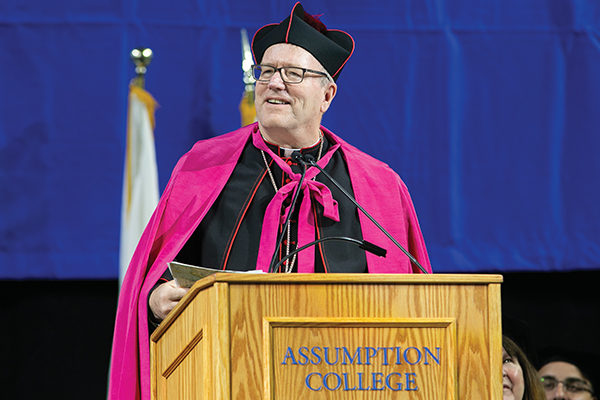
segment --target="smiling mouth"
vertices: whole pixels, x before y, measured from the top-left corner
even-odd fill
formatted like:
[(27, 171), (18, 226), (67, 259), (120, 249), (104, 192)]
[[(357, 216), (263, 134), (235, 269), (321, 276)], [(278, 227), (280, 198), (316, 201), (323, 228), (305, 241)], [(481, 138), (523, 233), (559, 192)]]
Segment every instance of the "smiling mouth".
[(271, 99), (267, 100), (267, 103), (272, 104), (281, 105), (285, 104), (289, 104), (290, 103), (280, 100), (274, 99)]

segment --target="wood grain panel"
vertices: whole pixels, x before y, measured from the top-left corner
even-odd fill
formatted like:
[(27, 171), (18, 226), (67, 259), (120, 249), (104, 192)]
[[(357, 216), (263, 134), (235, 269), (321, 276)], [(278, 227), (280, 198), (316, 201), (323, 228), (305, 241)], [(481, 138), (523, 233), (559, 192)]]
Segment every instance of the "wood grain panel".
[(168, 377), (165, 377), (162, 387), (162, 394), (161, 398), (173, 400), (184, 399), (199, 399), (204, 398), (202, 391), (203, 387), (200, 383), (203, 377), (206, 373), (205, 359), (206, 351), (206, 346), (198, 345), (191, 350), (172, 371)]
[(162, 376), (168, 379), (169, 377), (174, 371), (183, 361), (195, 348), (202, 339), (203, 335), (203, 331), (201, 329), (194, 337), (190, 343), (186, 346), (176, 358), (168, 367), (165, 371), (162, 372)]
[(152, 391), (154, 398), (167, 399), (210, 399), (214, 392), (211, 386), (218, 382), (212, 367), (215, 338), (219, 336), (217, 332), (218, 327), (211, 323), (212, 307), (217, 307), (217, 288), (210, 286), (207, 290), (196, 292), (169, 315), (167, 323), (168, 329), (157, 330), (151, 337), (152, 379)]
[[(264, 391), (264, 370), (255, 369), (256, 364), (265, 365), (255, 357), (265, 353), (260, 337), (264, 318), (290, 317), (323, 318), (334, 316), (342, 318), (457, 318), (457, 342), (458, 398), (499, 398), (487, 395), (488, 389), (495, 381), (501, 382), (501, 374), (493, 371), (488, 361), (493, 359), (487, 348), (494, 342), (487, 334), (490, 321), (488, 298), (488, 285), (450, 285), (446, 284), (420, 285), (400, 283), (390, 284), (368, 283), (352, 284), (320, 283), (313, 281), (309, 284), (296, 286), (287, 284), (249, 285), (237, 284), (232, 287), (230, 303), (232, 357), (235, 361), (232, 366), (233, 376), (250, 376), (247, 380), (232, 383), (232, 398), (257, 397)], [(251, 303), (243, 299), (254, 299)]]
[(398, 397), (404, 392), (415, 399), (456, 399), (456, 367), (453, 361), (456, 349), (455, 321), (450, 319), (408, 319), (290, 318), (266, 318), (263, 327), (265, 342), (265, 399), (293, 398), (314, 399), (326, 397), (350, 399), (362, 399)]

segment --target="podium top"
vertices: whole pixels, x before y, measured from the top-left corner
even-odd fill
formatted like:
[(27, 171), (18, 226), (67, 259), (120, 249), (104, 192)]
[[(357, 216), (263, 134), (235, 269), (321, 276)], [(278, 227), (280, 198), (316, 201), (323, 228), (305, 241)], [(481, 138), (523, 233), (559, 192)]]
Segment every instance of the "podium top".
[(217, 284), (224, 283), (230, 285), (284, 285), (288, 284), (321, 285), (349, 284), (354, 285), (364, 284), (369, 285), (480, 285), (500, 284), (504, 281), (502, 275), (496, 274), (375, 274), (359, 273), (355, 274), (335, 273), (292, 273), (288, 274), (276, 273), (224, 273), (218, 272), (197, 281), (179, 303), (166, 318), (151, 336), (151, 341), (157, 341), (182, 311), (195, 297), (198, 293)]
[(337, 284), (341, 283), (350, 284), (450, 284), (454, 285), (461, 284), (479, 284), (502, 283), (503, 279), (502, 275), (494, 274), (401, 274), (333, 273), (329, 274), (321, 273), (292, 273), (288, 274), (246, 273), (216, 273), (200, 280), (193, 285), (191, 291), (196, 291), (212, 285), (218, 282), (226, 282), (234, 284), (309, 284)]

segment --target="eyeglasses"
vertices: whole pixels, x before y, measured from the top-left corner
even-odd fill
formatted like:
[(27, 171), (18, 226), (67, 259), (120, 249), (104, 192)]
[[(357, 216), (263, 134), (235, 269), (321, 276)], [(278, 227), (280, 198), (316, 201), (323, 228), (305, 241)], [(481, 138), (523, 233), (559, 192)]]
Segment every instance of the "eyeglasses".
[(541, 378), (541, 382), (543, 387), (546, 391), (552, 391), (561, 383), (566, 391), (572, 393), (579, 393), (585, 391), (590, 392), (593, 396), (593, 392), (586, 381), (576, 378), (568, 378), (562, 381), (560, 381), (553, 377), (549, 376), (545, 376)]
[(268, 82), (276, 72), (278, 71), (283, 82), (292, 84), (301, 83), (305, 77), (306, 72), (315, 74), (326, 77), (329, 81), (331, 79), (327, 73), (306, 68), (288, 66), (277, 68), (270, 65), (252, 65), (253, 72), (253, 76), (256, 81), (263, 82)]

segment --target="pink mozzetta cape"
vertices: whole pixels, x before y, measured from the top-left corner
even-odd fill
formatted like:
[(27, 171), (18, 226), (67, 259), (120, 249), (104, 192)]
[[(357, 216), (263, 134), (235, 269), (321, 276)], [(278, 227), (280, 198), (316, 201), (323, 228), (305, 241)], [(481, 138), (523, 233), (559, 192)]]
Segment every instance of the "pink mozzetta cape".
[[(157, 207), (142, 236), (133, 256), (121, 289), (116, 319), (112, 352), (109, 391), (109, 399), (150, 399), (150, 371), (147, 299), (149, 292), (165, 270), (167, 263), (173, 260), (219, 195), (237, 163), (245, 144), (258, 127), (256, 123), (215, 138), (197, 142), (191, 150), (180, 159), (175, 168)], [(322, 127), (323, 131), (334, 144), (338, 143), (346, 160), (356, 200), (381, 224), (431, 273), (431, 268), (422, 235), (408, 190), (397, 174), (386, 165), (353, 147)], [(407, 257), (366, 217), (359, 212), (363, 239), (388, 249), (387, 258), (380, 258), (370, 253), (366, 254), (369, 273), (412, 273), (413, 269)]]

